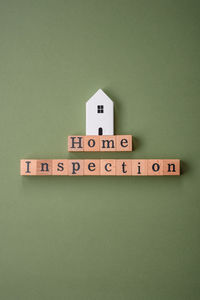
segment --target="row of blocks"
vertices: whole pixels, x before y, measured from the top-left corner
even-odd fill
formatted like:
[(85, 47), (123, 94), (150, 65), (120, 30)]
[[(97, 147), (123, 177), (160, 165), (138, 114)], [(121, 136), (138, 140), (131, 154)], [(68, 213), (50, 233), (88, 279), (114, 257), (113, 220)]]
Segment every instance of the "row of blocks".
[(29, 176), (34, 175), (54, 175), (77, 176), (93, 176), (97, 175), (102, 176), (150, 176), (158, 175), (156, 176), (171, 175), (180, 175), (180, 160), (176, 159), (124, 159), (126, 160), (118, 159), (87, 159), (83, 160), (67, 159), (57, 159), (49, 160), (43, 159), (45, 160), (21, 160), (21, 175)]
[(112, 135), (108, 136), (68, 136), (68, 152), (126, 152), (131, 152), (132, 150), (132, 136), (130, 135)]

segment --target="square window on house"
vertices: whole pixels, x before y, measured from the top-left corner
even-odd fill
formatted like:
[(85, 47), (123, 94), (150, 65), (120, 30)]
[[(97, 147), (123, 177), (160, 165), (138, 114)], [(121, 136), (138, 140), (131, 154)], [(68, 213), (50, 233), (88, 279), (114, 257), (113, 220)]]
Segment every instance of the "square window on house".
[(102, 105), (97, 105), (97, 113), (104, 113), (104, 106)]

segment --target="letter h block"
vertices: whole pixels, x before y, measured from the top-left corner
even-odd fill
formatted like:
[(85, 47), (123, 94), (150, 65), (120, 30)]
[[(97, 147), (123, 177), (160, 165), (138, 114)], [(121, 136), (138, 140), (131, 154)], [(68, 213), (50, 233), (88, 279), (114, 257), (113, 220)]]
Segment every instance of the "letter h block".
[(84, 140), (83, 136), (68, 136), (68, 152), (83, 152), (84, 150)]

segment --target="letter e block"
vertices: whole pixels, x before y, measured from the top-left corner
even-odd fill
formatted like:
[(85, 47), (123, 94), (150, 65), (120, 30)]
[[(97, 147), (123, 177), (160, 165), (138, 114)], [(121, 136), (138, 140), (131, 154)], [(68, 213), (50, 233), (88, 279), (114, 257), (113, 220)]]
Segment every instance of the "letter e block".
[(63, 159), (59, 160), (52, 160), (52, 175), (60, 176), (65, 175), (65, 176), (68, 175), (68, 159)]
[(131, 152), (132, 150), (132, 136), (130, 135), (118, 135), (116, 136), (117, 144), (117, 150), (115, 151), (122, 152), (127, 151)]
[(135, 176), (147, 176), (147, 160), (143, 159), (133, 159), (132, 162), (132, 175)]
[(36, 168), (37, 160), (31, 160), (27, 159), (25, 160), (20, 160), (20, 175), (25, 176), (29, 176), (36, 175)]
[(82, 176), (84, 173), (84, 161), (82, 160), (68, 160), (68, 172), (69, 176)]
[(68, 136), (68, 152), (83, 152), (84, 148), (84, 141), (83, 136)]
[(162, 176), (164, 175), (163, 164), (163, 160), (147, 160), (148, 169), (147, 174), (148, 172), (148, 176)]
[(100, 136), (84, 136), (84, 152), (98, 152), (100, 149)]
[(100, 160), (101, 169), (101, 173), (99, 174), (109, 176), (114, 176), (116, 173), (116, 169), (115, 171), (116, 165), (116, 160), (112, 159), (107, 159), (103, 160), (104, 159)]
[(175, 175), (180, 176), (180, 160), (176, 159), (165, 159), (163, 160), (164, 166), (164, 175)]
[(89, 159), (91, 160), (84, 160), (84, 175), (89, 176), (96, 176), (100, 175), (100, 160), (97, 160), (93, 159), (95, 160)]

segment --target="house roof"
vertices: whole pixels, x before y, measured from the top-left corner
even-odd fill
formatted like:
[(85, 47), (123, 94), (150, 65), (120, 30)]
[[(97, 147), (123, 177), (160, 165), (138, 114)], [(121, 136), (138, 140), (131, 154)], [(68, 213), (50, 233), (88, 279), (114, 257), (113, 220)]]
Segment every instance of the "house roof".
[(104, 102), (109, 102), (113, 103), (113, 101), (104, 93), (102, 89), (99, 89), (87, 102), (87, 104), (91, 102), (95, 102), (98, 103), (96, 102), (100, 103), (102, 102), (106, 103)]

